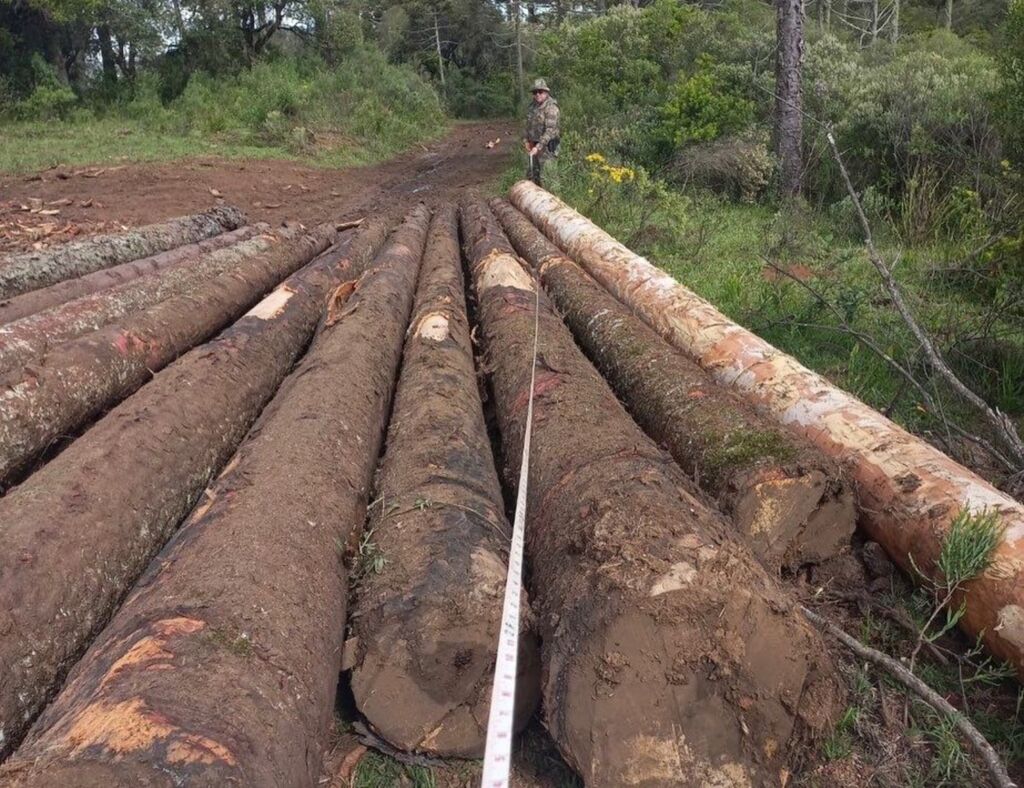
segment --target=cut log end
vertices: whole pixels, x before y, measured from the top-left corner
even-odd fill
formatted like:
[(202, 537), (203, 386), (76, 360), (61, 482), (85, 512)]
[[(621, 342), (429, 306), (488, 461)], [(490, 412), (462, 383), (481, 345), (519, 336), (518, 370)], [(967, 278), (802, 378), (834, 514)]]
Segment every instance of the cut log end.
[(802, 565), (818, 563), (835, 556), (850, 543), (856, 524), (856, 509), (852, 493), (845, 487), (836, 488), (821, 471), (813, 471), (760, 481), (742, 490), (730, 507), (734, 524), (757, 558), (768, 567), (794, 569)]

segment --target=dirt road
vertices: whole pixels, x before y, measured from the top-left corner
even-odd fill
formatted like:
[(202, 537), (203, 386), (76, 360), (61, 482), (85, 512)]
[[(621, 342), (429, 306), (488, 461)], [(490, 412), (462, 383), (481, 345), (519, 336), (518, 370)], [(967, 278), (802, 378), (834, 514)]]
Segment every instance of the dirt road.
[[(46, 243), (68, 240), (68, 234), (101, 232), (121, 225), (142, 224), (201, 210), (221, 199), (245, 210), (249, 220), (277, 224), (289, 218), (310, 224), (325, 220), (357, 218), (378, 207), (394, 207), (421, 199), (430, 200), (461, 187), (483, 185), (499, 177), (513, 153), (519, 130), (511, 120), (455, 124), (446, 136), (380, 164), (337, 170), (318, 168), (290, 161), (199, 159), (169, 163), (142, 163), (119, 166), (58, 167), (27, 176), (0, 174), (0, 238), (0, 251), (14, 251), (40, 240)], [(30, 213), (21, 206), (32, 206), (57, 213)], [(501, 142), (491, 150), (485, 145), (500, 136)], [(24, 228), (44, 228), (35, 234)]]

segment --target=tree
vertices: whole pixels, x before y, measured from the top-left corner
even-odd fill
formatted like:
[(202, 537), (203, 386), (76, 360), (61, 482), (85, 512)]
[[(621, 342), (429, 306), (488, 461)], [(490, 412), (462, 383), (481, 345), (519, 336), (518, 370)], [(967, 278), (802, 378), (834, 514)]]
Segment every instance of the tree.
[(803, 15), (802, 0), (776, 0), (777, 22), (774, 148), (780, 163), (780, 193), (785, 197), (795, 197), (801, 192), (802, 172), (802, 95), (801, 76), (804, 52)]

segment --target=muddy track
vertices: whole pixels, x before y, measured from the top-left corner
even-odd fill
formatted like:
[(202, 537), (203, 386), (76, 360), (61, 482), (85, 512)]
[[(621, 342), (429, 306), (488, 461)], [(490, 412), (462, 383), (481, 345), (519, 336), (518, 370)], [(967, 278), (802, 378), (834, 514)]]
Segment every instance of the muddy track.
[[(296, 220), (309, 224), (360, 217), (377, 209), (407, 209), (418, 200), (434, 203), (468, 186), (481, 186), (495, 181), (509, 164), (519, 126), (510, 120), (455, 124), (444, 136), (377, 165), (328, 170), (283, 160), (234, 160), (200, 159), (171, 163), (142, 163), (103, 168), (59, 167), (29, 175), (0, 174), (0, 224), (14, 219), (29, 221), (34, 215), (19, 211), (33, 197), (47, 202), (70, 199), (74, 204), (62, 206), (59, 215), (46, 220), (79, 224), (86, 230), (110, 222), (141, 225), (208, 208), (215, 192), (226, 202), (242, 209), (250, 222)], [(502, 143), (490, 150), (485, 143), (500, 137)]]

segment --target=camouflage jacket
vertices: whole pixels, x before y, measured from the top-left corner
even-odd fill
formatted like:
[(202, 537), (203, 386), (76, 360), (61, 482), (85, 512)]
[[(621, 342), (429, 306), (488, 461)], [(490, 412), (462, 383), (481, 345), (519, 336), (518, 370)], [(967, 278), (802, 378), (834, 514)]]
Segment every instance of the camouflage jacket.
[(560, 137), (560, 110), (555, 99), (549, 96), (542, 104), (532, 102), (528, 113), (526, 127), (526, 138), (531, 142), (539, 143), (545, 149), (549, 142)]

